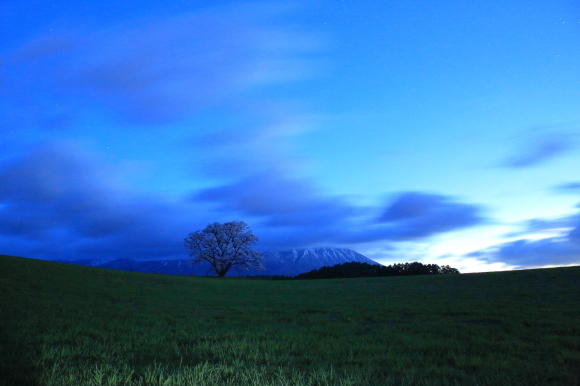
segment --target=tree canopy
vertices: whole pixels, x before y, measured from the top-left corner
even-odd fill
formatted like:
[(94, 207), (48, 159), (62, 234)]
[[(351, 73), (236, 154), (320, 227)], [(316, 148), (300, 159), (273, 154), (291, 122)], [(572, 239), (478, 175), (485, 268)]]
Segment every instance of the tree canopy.
[(247, 224), (242, 221), (231, 221), (233, 222), (220, 223), (216, 222), (209, 224), (204, 229), (189, 234), (184, 241), (186, 248), (190, 250), (190, 256), (193, 256), (192, 263), (197, 263), (206, 262), (211, 265), (211, 269), (220, 277), (224, 277), (231, 268), (235, 267), (238, 271), (249, 270), (263, 270), (262, 257), (261, 253), (253, 250), (252, 247), (259, 239), (252, 232)]

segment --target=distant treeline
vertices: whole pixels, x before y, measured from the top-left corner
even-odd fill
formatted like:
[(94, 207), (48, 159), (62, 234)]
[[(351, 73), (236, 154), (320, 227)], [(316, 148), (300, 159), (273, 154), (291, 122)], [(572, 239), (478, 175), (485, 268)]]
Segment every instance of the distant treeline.
[(373, 277), (396, 276), (425, 275), (436, 274), (459, 274), (458, 270), (449, 266), (439, 266), (435, 264), (423, 264), (419, 262), (392, 264), (387, 266), (356, 262), (348, 262), (329, 267), (325, 266), (296, 276), (297, 279), (315, 279), (338, 278)]
[(278, 280), (301, 279), (318, 279), (341, 278), (376, 277), (397, 276), (425, 275), (442, 274), (460, 274), (458, 270), (447, 265), (441, 266), (434, 264), (425, 264), (418, 262), (393, 264), (388, 266), (379, 265), (357, 262), (346, 262), (348, 263), (339, 264), (332, 266), (325, 266), (293, 277), (289, 276), (276, 275), (270, 276), (248, 276), (245, 278), (254, 279), (267, 279)]

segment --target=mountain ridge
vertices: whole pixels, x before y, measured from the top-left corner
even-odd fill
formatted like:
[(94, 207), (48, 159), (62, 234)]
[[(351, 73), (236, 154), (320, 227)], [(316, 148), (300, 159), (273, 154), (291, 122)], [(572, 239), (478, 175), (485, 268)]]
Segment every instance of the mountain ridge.
[[(234, 269), (228, 272), (228, 276), (280, 275), (293, 276), (326, 266), (330, 266), (354, 261), (372, 264), (380, 264), (353, 250), (345, 248), (333, 248), (318, 247), (314, 248), (301, 248), (276, 252), (263, 252), (263, 264), (266, 270), (260, 271), (248, 271), (238, 272)], [(146, 273), (154, 273), (176, 275), (194, 275), (199, 276), (214, 275), (209, 264), (203, 263), (192, 265), (191, 258), (185, 259), (157, 260), (136, 260), (123, 258), (112, 260), (99, 259), (63, 260), (55, 260), (59, 262), (103, 268)]]

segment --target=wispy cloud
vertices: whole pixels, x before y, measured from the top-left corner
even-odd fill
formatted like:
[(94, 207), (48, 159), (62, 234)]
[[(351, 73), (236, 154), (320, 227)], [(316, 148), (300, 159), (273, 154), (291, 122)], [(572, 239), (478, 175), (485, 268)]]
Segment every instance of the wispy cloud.
[(576, 181), (577, 182), (570, 182), (561, 184), (554, 187), (554, 190), (559, 193), (580, 194), (580, 182)]
[(400, 194), (395, 200), (387, 205), (382, 214), (378, 219), (376, 227), (369, 233), (380, 239), (396, 241), (402, 241), (422, 238), (480, 224), (483, 220), (481, 213), (483, 208), (478, 205), (457, 202), (452, 197), (422, 192), (406, 192)]
[(71, 30), (65, 33), (41, 35), (31, 40), (17, 51), (4, 54), (2, 59), (3, 87), (3, 103), (11, 103), (11, 114), (16, 121), (28, 112), (35, 115), (27, 120), (29, 126), (58, 121), (59, 109), (63, 115), (84, 113), (87, 107), (106, 110), (120, 121), (137, 124), (160, 124), (186, 118), (189, 114), (218, 105), (234, 106), (258, 88), (302, 79), (316, 69), (317, 62), (313, 54), (315, 45), (321, 41), (317, 36), (278, 26), (274, 29), (269, 21), (282, 15), (287, 9), (265, 4), (260, 7), (250, 3), (199, 11), (168, 18), (134, 22), (95, 31)]
[(534, 240), (523, 239), (499, 245), (494, 248), (469, 254), (468, 257), (472, 257), (492, 263), (499, 262), (523, 268), (580, 264), (580, 245), (569, 240), (565, 240), (557, 238), (545, 238), (547, 239)]
[(520, 239), (503, 243), (466, 255), (485, 261), (493, 263), (499, 262), (524, 268), (528, 267), (550, 266), (580, 264), (580, 214), (556, 219), (534, 219), (524, 223), (522, 231), (512, 235)]
[(575, 215), (573, 216), (569, 216), (550, 219), (538, 218), (529, 220), (517, 225), (520, 229), (505, 236), (508, 237), (523, 237), (531, 235), (537, 235), (541, 234), (548, 235), (560, 235), (567, 232), (574, 227), (580, 222), (580, 217)]
[(578, 148), (578, 136), (580, 131), (574, 127), (542, 127), (529, 130), (522, 134), (520, 149), (513, 155), (506, 159), (501, 165), (512, 168), (525, 168), (539, 165)]

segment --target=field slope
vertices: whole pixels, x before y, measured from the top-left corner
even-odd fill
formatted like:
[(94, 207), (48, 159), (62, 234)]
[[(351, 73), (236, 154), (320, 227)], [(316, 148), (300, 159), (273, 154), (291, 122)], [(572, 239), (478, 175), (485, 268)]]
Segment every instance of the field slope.
[(0, 385), (261, 385), (496, 385), (580, 385), (580, 267), (459, 275), (292, 281), (278, 281), (166, 276), (115, 271), (0, 255)]

